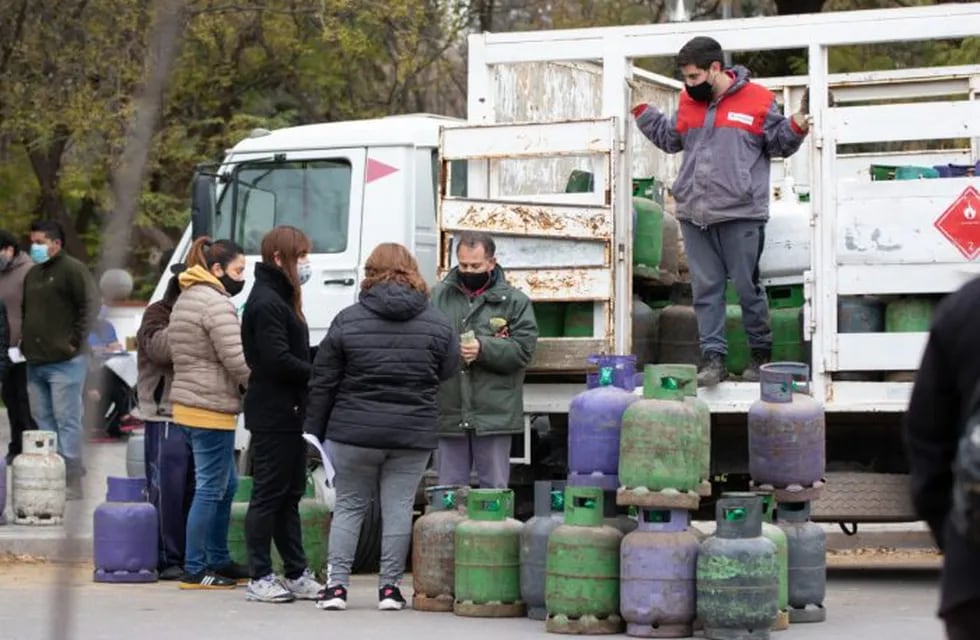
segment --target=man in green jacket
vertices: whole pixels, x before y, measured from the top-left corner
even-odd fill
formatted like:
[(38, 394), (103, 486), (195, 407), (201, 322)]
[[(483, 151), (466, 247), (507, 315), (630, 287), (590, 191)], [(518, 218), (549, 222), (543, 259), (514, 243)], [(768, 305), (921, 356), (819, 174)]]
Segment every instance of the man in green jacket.
[(523, 388), (525, 370), (534, 353), (538, 331), (531, 303), (526, 295), (509, 285), (495, 257), (495, 243), (489, 234), (478, 232), (462, 232), (456, 236), (458, 264), (432, 292), (432, 304), (444, 312), (461, 335), (461, 353), (463, 364), (459, 373), (441, 385), (438, 396), (440, 437), (438, 452), (439, 484), (468, 485), (471, 471), (475, 466), (481, 488), (507, 488), (511, 469), (509, 463), (512, 436), (522, 432), (524, 427)]
[(89, 331), (100, 305), (94, 280), (85, 264), (64, 253), (64, 233), (58, 223), (51, 221), (38, 221), (31, 226), (31, 257), (35, 263), (24, 279), (23, 318), (21, 350), (27, 362), (28, 390), (32, 415), (39, 429), (57, 432), (58, 453), (65, 459), (68, 499), (81, 499), (81, 477), (84, 473), (82, 458), (82, 441), (83, 387), (87, 371), (87, 358), (85, 351)]

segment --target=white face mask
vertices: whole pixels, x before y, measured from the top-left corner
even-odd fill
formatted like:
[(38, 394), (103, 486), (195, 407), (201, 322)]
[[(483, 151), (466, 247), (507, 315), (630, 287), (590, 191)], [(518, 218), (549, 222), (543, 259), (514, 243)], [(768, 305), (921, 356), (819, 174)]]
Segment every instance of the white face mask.
[(312, 267), (308, 260), (303, 262), (299, 262), (297, 266), (297, 272), (300, 285), (305, 285), (310, 279), (312, 275)]

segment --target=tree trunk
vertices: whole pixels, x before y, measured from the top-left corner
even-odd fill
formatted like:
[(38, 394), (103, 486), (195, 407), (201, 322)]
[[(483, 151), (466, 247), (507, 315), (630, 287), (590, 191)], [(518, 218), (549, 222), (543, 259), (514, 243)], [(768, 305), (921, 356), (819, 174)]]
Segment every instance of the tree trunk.
[(28, 154), (40, 191), (35, 211), (41, 219), (57, 221), (62, 227), (65, 235), (64, 249), (71, 255), (86, 262), (88, 254), (84, 243), (76, 227), (70, 219), (60, 192), (60, 181), (63, 155), (68, 141), (68, 132), (66, 127), (59, 125), (52, 140), (45, 147), (28, 147)]

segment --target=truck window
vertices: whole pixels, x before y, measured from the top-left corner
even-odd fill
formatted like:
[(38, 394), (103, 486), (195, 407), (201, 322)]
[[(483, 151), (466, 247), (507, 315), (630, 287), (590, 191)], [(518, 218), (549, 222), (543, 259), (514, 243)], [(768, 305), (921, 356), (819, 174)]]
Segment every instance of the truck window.
[(325, 160), (295, 161), (273, 164), (266, 163), (242, 164), (236, 169), (235, 178), (222, 193), (215, 228), (215, 237), (230, 237), (240, 244), (248, 254), (259, 254), (262, 236), (277, 225), (291, 225), (301, 229), (310, 237), (314, 253), (342, 253), (347, 249), (352, 166), (346, 159)]

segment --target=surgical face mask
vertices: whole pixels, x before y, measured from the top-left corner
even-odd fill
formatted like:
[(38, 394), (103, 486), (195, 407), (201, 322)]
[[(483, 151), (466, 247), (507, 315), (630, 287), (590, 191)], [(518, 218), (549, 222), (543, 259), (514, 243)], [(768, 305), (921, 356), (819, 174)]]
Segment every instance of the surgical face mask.
[(245, 280), (236, 280), (232, 278), (225, 272), (219, 279), (223, 286), (230, 296), (234, 296), (240, 293), (243, 289), (245, 284)]
[(713, 95), (713, 88), (710, 79), (710, 72), (707, 78), (702, 82), (696, 85), (685, 85), (685, 88), (688, 94), (693, 100), (701, 102), (710, 102)]
[(297, 272), (300, 286), (305, 285), (310, 279), (312, 275), (312, 267), (309, 261), (298, 262), (297, 268)]
[(44, 263), (49, 259), (48, 250), (48, 246), (45, 244), (39, 244), (35, 243), (31, 245), (30, 252), (30, 256), (35, 263)]

